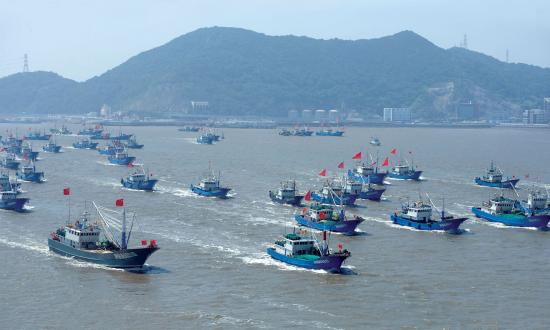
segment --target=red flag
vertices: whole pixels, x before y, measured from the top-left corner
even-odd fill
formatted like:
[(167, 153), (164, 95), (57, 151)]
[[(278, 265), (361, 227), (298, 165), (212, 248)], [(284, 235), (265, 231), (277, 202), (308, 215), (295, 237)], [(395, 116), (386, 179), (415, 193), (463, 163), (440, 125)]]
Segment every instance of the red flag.
[(326, 216), (325, 212), (320, 212), (319, 214), (319, 218), (320, 220), (324, 220), (326, 217)]
[(131, 161), (130, 164), (129, 162), (127, 166), (130, 168), (134, 168), (132, 167), (134, 166)]
[(339, 243), (338, 246), (339, 251), (342, 251), (343, 248), (343, 244), (341, 243)]
[(359, 152), (353, 156), (352, 159), (355, 160), (361, 160), (362, 156), (362, 154), (363, 153)]
[(385, 166), (389, 166), (389, 160), (387, 156), (384, 161), (382, 166), (387, 167)]
[(344, 167), (344, 163), (342, 160), (342, 162), (338, 164), (338, 168), (340, 169), (344, 169), (345, 165)]
[(116, 207), (123, 207), (124, 205), (124, 199), (117, 199), (115, 203)]
[(22, 158), (23, 160), (27, 160), (27, 156), (26, 151), (24, 154), (23, 152)]
[(311, 199), (311, 193), (312, 192), (308, 191), (305, 196), (304, 198), (306, 201), (310, 201)]
[(394, 147), (391, 151), (392, 156), (393, 155), (396, 155), (396, 150)]
[(70, 195), (70, 188), (66, 187), (68, 188), (64, 188), (63, 190), (63, 194), (66, 196)]
[(326, 175), (326, 169), (324, 169), (318, 174), (321, 176), (325, 177)]

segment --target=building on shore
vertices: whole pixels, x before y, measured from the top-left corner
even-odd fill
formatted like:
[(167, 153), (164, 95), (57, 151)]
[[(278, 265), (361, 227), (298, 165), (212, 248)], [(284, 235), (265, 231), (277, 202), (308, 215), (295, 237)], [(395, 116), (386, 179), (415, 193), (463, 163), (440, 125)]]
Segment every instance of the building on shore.
[(410, 108), (384, 108), (383, 111), (383, 117), (384, 121), (389, 122), (411, 122), (412, 119), (411, 112)]
[(549, 121), (549, 115), (548, 117), (549, 111), (542, 109), (528, 109), (530, 110), (525, 110), (523, 113), (523, 123), (526, 124), (547, 124)]

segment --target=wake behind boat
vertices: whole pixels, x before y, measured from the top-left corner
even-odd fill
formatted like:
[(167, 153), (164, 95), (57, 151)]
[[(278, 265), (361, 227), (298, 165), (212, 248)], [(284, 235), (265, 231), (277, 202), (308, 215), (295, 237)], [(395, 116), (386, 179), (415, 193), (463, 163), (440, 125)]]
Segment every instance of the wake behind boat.
[(73, 223), (62, 226), (48, 237), (48, 245), (50, 250), (61, 255), (72, 257), (83, 261), (115, 268), (141, 268), (152, 253), (159, 249), (155, 240), (146, 241), (142, 239), (140, 247), (128, 247), (133, 225), (133, 220), (128, 232), (127, 228), (126, 211), (124, 207), (124, 201), (120, 198), (116, 203), (117, 207), (122, 207), (122, 211), (112, 210), (99, 206), (94, 201), (93, 205), (99, 217), (95, 223), (90, 220), (90, 214), (86, 211)]

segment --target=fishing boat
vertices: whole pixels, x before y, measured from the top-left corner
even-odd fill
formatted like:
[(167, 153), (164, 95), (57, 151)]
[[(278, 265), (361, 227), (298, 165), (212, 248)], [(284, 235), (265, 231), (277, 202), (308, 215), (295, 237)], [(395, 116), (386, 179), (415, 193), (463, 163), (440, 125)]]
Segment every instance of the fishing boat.
[(334, 204), (351, 206), (355, 205), (355, 202), (357, 198), (357, 195), (348, 194), (343, 191), (343, 187), (342, 183), (336, 181), (330, 182), (327, 181), (323, 186), (321, 190), (317, 192), (311, 192), (311, 198), (312, 200), (322, 204), (332, 205)]
[(89, 136), (91, 140), (114, 140), (116, 139), (112, 138), (109, 132), (101, 132), (103, 133), (92, 134), (94, 135), (89, 135)]
[(214, 140), (212, 136), (207, 134), (203, 134), (203, 135), (198, 136), (196, 140), (198, 144), (206, 144), (210, 145), (213, 144)]
[(420, 199), (412, 203), (407, 203), (402, 205), (402, 210), (391, 215), (391, 219), (393, 223), (402, 226), (414, 228), (418, 230), (432, 231), (434, 230), (443, 231), (454, 234), (460, 233), (459, 226), (469, 218), (463, 217), (455, 217), (445, 213), (444, 206), (436, 219), (432, 218), (433, 214), (431, 205)]
[(316, 203), (308, 207), (304, 207), (301, 213), (295, 215), (295, 221), (300, 225), (319, 230), (324, 230), (341, 233), (345, 235), (355, 235), (357, 226), (365, 220), (361, 217), (356, 215), (349, 219), (347, 218), (343, 206), (322, 204), (320, 203)]
[(385, 188), (376, 188), (368, 182), (366, 183), (363, 181), (354, 180), (354, 179), (349, 177), (345, 180), (344, 191), (346, 194), (356, 195), (358, 199), (366, 199), (374, 201), (380, 201), (382, 195), (385, 191)]
[(279, 135), (284, 136), (289, 136), (293, 135), (291, 131), (287, 129), (283, 129), (285, 128), (281, 129), (278, 133)]
[(501, 170), (495, 166), (493, 161), (487, 170), (485, 175), (481, 177), (476, 177), (474, 181), (477, 185), (488, 187), (501, 188), (509, 188), (511, 189), (515, 187), (519, 180), (519, 179), (514, 177), (508, 178), (503, 179), (503, 174)]
[(81, 140), (73, 143), (73, 147), (77, 149), (81, 149), (94, 150), (96, 149), (99, 143), (97, 142), (92, 142), (89, 138), (85, 138)]
[(50, 133), (54, 134), (55, 135), (70, 135), (73, 133), (64, 125), (60, 128), (54, 128), (50, 129)]
[(344, 261), (351, 256), (351, 253), (343, 248), (339, 243), (339, 250), (335, 252), (330, 249), (327, 242), (327, 234), (325, 230), (323, 233), (323, 242), (319, 243), (311, 233), (309, 237), (299, 235), (294, 233), (284, 235), (281, 239), (276, 241), (271, 247), (267, 248), (267, 254), (276, 260), (295, 266), (308, 269), (323, 270), (331, 272), (341, 272), (341, 268)]
[(85, 128), (79, 131), (78, 134), (78, 135), (95, 136), (101, 135), (103, 133), (103, 129), (101, 125), (97, 125), (93, 128)]
[(524, 210), (525, 213), (530, 214), (550, 214), (550, 204), (548, 204), (548, 193), (544, 193), (538, 190), (531, 189), (528, 194), (527, 200), (520, 201), (518, 207)]
[(36, 168), (33, 162), (32, 164), (29, 163), (23, 166), (22, 166), (20, 170), (16, 173), (16, 177), (21, 180), (24, 181), (30, 182), (39, 183), (43, 182), (44, 178), (44, 172), (40, 172), (36, 171)]
[(32, 147), (29, 143), (25, 143), (21, 145), (21, 146), (16, 152), (15, 150), (15, 154), (23, 160), (33, 161), (33, 162), (38, 160), (39, 151), (33, 151)]
[(116, 151), (113, 155), (109, 155), (108, 157), (108, 161), (112, 164), (117, 165), (124, 165), (126, 166), (133, 162), (136, 158), (137, 157), (129, 156), (128, 153), (124, 150), (120, 151)]
[(139, 144), (136, 139), (135, 136), (133, 136), (129, 138), (125, 144), (125, 147), (131, 149), (140, 149), (144, 147), (144, 144)]
[(26, 198), (17, 197), (17, 192), (12, 190), (10, 191), (0, 191), (0, 209), (6, 210), (10, 210), (18, 212), (24, 212), (24, 205), (30, 200)]
[(37, 140), (46, 141), (50, 139), (51, 138), (51, 134), (42, 133), (39, 131), (35, 131), (28, 133), (24, 138), (24, 139), (29, 140)]
[(121, 181), (122, 186), (126, 188), (135, 190), (152, 191), (154, 187), (158, 180), (152, 179), (150, 173), (146, 173), (142, 166), (137, 166), (131, 174), (125, 178), (122, 178)]
[(330, 128), (324, 128), (326, 129), (321, 129), (315, 132), (315, 135), (318, 136), (330, 136), (339, 137), (343, 136), (344, 132), (343, 130), (337, 130), (339, 129), (334, 130)]
[(5, 168), (11, 170), (18, 170), (20, 165), (20, 162), (17, 160), (16, 159), (15, 155), (11, 153), (7, 153), (2, 159), (0, 165)]
[(0, 173), (0, 191), (14, 191), (18, 194), (21, 192), (20, 189), (21, 184), (18, 182), (12, 182), (10, 179), (9, 175), (5, 173)]
[(388, 174), (387, 172), (383, 172), (379, 170), (378, 166), (374, 162), (370, 165), (363, 163), (358, 163), (355, 169), (351, 170), (352, 169), (348, 170), (348, 177), (354, 180), (362, 182), (369, 182), (372, 184), (383, 184), (385, 179)]
[(118, 152), (123, 152), (124, 150), (124, 146), (118, 141), (112, 141), (112, 142), (103, 147), (98, 149), (99, 154), (106, 155), (113, 155)]
[(372, 145), (375, 146), (379, 146), (381, 145), (381, 141), (376, 137), (371, 137), (370, 141), (368, 142)]
[(282, 204), (286, 204), (295, 206), (299, 206), (304, 196), (299, 194), (296, 188), (296, 181), (287, 181), (286, 182), (282, 182), (280, 187), (275, 191), (269, 191), (269, 195), (272, 201), (278, 203)]
[[(122, 211), (111, 210), (92, 203), (99, 217), (96, 222), (90, 221), (90, 214), (86, 211), (73, 223), (62, 226), (52, 233), (48, 239), (48, 246), (50, 250), (61, 255), (75, 258), (87, 262), (103, 265), (108, 267), (125, 269), (134, 268), (141, 268), (152, 254), (159, 249), (155, 240), (142, 240), (140, 247), (129, 247), (129, 240), (132, 234), (133, 220), (130, 225), (130, 229), (127, 233), (126, 209), (122, 206)], [(122, 200), (117, 200), (119, 206)]]
[(292, 133), (293, 136), (302, 136), (304, 137), (311, 136), (313, 135), (313, 131), (308, 130), (310, 129), (304, 128), (302, 129), (295, 129)]
[(201, 127), (195, 126), (186, 126), (182, 128), (177, 129), (179, 130), (177, 131), (186, 132), (199, 132), (200, 128)]
[(547, 229), (547, 225), (550, 219), (550, 215), (545, 212), (537, 213), (531, 210), (527, 210), (521, 206), (520, 201), (500, 195), (492, 198), (488, 201), (483, 202), (481, 207), (474, 207), (471, 209), (475, 216), (486, 220), (490, 222), (497, 222), (508, 226), (525, 227), (532, 227), (540, 229)]
[(205, 174), (198, 185), (191, 184), (190, 188), (192, 192), (201, 196), (210, 197), (226, 198), (228, 193), (232, 189), (230, 188), (220, 186), (220, 173), (217, 177), (210, 168), (209, 171), (206, 175)]
[(399, 163), (390, 170), (387, 175), (389, 178), (401, 180), (410, 180), (419, 181), (422, 171), (416, 169), (415, 165), (410, 165), (402, 163)]
[(124, 141), (130, 140), (130, 138), (134, 135), (132, 134), (126, 134), (121, 132), (116, 136), (110, 136), (109, 138), (113, 140)]
[(54, 141), (50, 140), (47, 144), (42, 147), (43, 151), (49, 153), (59, 153), (61, 150), (61, 146), (56, 144)]

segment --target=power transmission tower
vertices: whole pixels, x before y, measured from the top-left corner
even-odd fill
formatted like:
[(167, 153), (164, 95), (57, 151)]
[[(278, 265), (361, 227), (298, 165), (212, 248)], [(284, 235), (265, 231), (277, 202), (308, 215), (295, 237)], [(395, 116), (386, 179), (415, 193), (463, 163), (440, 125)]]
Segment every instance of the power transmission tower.
[(26, 54), (24, 54), (24, 59), (23, 72), (29, 72), (28, 57), (28, 55)]

